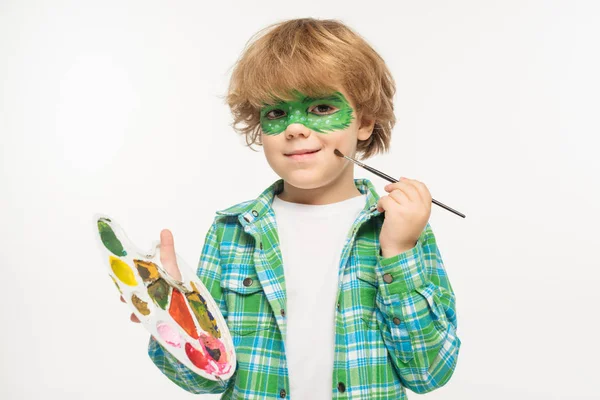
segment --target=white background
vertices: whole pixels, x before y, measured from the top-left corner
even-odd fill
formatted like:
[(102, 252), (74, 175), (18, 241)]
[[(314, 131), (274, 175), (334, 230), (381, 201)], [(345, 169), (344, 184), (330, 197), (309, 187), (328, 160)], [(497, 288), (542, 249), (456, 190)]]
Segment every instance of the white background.
[[(599, 161), (600, 59), (600, 3), (575, 1), (311, 1), (165, 2), (153, 1), (2, 1), (0, 5), (0, 126), (1, 352), (0, 399), (181, 399), (197, 397), (178, 388), (158, 371), (146, 354), (148, 335), (142, 326), (129, 322), (129, 309), (120, 302), (94, 240), (93, 213), (100, 212), (114, 216), (137, 246), (146, 249), (164, 227), (173, 230), (177, 252), (194, 267), (215, 211), (255, 197), (277, 178), (261, 152), (252, 152), (230, 127), (231, 117), (224, 101), (230, 70), (250, 36), (270, 23), (296, 17), (338, 18), (362, 34), (386, 60), (397, 82), (396, 109), (397, 121), (390, 153), (372, 158), (366, 163), (396, 177), (405, 176), (425, 182), (434, 198), (468, 215), (465, 220), (434, 205), (430, 220), (457, 298), (458, 333), (463, 343), (455, 373), (447, 386), (425, 395), (427, 399), (493, 400), (599, 399), (598, 290)], [(354, 176), (370, 178), (383, 196), (386, 181), (357, 167)]]

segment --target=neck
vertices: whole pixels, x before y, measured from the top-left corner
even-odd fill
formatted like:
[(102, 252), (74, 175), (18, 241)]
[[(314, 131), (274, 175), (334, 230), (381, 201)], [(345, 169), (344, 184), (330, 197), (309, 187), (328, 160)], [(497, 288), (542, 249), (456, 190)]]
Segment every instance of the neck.
[(314, 205), (325, 205), (343, 201), (358, 196), (362, 194), (356, 187), (354, 183), (353, 168), (346, 168), (342, 175), (330, 182), (320, 187), (306, 189), (296, 187), (285, 181), (283, 191), (277, 195), (282, 200), (299, 204)]

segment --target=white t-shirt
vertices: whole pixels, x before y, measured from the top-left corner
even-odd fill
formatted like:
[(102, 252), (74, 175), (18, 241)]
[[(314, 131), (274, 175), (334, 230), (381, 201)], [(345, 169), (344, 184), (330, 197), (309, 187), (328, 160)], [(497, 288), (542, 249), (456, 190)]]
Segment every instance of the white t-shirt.
[(336, 300), (340, 259), (345, 241), (356, 218), (366, 203), (366, 195), (361, 195), (340, 202), (323, 205), (308, 205), (288, 202), (274, 197), (272, 207), (275, 213), (285, 277), (287, 300), (286, 317), (287, 321), (286, 356), (288, 363), (290, 386), (290, 397), (294, 399), (328, 400), (332, 398), (333, 383), (332, 378), (333, 374)]

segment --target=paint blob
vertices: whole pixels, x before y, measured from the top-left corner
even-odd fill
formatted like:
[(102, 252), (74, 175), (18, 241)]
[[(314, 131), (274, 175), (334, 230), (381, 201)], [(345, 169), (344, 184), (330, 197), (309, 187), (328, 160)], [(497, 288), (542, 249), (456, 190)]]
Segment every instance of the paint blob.
[(150, 285), (147, 288), (148, 293), (153, 302), (162, 309), (165, 310), (168, 303), (169, 293), (170, 287), (164, 279), (160, 278)]
[(202, 334), (199, 340), (208, 354), (219, 364), (226, 363), (227, 359), (225, 347), (221, 341), (210, 336)]
[(200, 294), (196, 292), (188, 293), (187, 292), (186, 297), (190, 306), (199, 325), (205, 332), (207, 332), (216, 338), (220, 338), (221, 335), (218, 329), (216, 321), (208, 309), (207, 304), (205, 300)]
[[(207, 359), (205, 355), (199, 350), (193, 347), (190, 343), (185, 343), (185, 350), (186, 354), (192, 363), (197, 367), (203, 370), (211, 369)], [(206, 371), (212, 374), (212, 371)]]
[[(193, 291), (199, 293), (200, 291), (196, 285), (195, 282), (191, 281), (190, 282), (191, 286)], [(204, 301), (204, 299), (201, 300)]]
[(133, 271), (129, 265), (123, 261), (113, 256), (110, 256), (109, 260), (111, 268), (113, 272), (117, 277), (121, 281), (126, 284), (130, 286), (136, 286), (137, 284)]
[(163, 322), (158, 321), (157, 326), (157, 330), (160, 336), (165, 342), (174, 347), (181, 347), (181, 338), (178, 332), (169, 325)]
[(100, 236), (102, 242), (107, 249), (117, 256), (123, 257), (127, 255), (127, 253), (124, 249), (121, 243), (117, 238), (115, 234), (110, 225), (105, 222), (106, 221), (111, 222), (107, 219), (99, 219), (97, 223), (98, 229)]
[(146, 316), (150, 314), (150, 311), (148, 307), (148, 303), (139, 298), (135, 293), (133, 293), (131, 298), (132, 302), (136, 308), (142, 315)]
[(171, 302), (169, 309), (169, 313), (174, 320), (183, 328), (188, 335), (195, 339), (199, 337), (193, 320), (184, 297), (177, 289), (173, 288)]
[(139, 260), (135, 259), (134, 263), (139, 273), (143, 280), (147, 284), (155, 281), (160, 277), (157, 265), (152, 262)]

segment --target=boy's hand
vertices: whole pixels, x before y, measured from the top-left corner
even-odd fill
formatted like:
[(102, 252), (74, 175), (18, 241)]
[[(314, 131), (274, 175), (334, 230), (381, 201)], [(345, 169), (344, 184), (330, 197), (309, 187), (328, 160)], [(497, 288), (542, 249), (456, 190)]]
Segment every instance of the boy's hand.
[(182, 277), (179, 270), (177, 265), (175, 252), (174, 247), (174, 240), (171, 232), (167, 229), (162, 229), (160, 236), (161, 243), (160, 244), (160, 260), (163, 267), (170, 276), (172, 278), (180, 282), (181, 282)]
[(430, 217), (432, 204), (432, 197), (426, 186), (421, 182), (402, 177), (399, 182), (389, 184), (384, 188), (389, 194), (380, 198), (377, 204), (377, 209), (385, 212), (384, 221), (379, 238), (383, 258), (391, 257), (413, 248), (417, 242)]
[[(178, 281), (181, 281), (182, 277), (177, 265), (174, 247), (174, 241), (172, 233), (167, 229), (162, 229), (160, 236), (160, 260), (163, 267), (170, 277)], [(133, 312), (130, 317), (131, 322), (139, 323), (140, 321)], [(120, 300), (125, 303), (124, 298), (121, 295)]]

